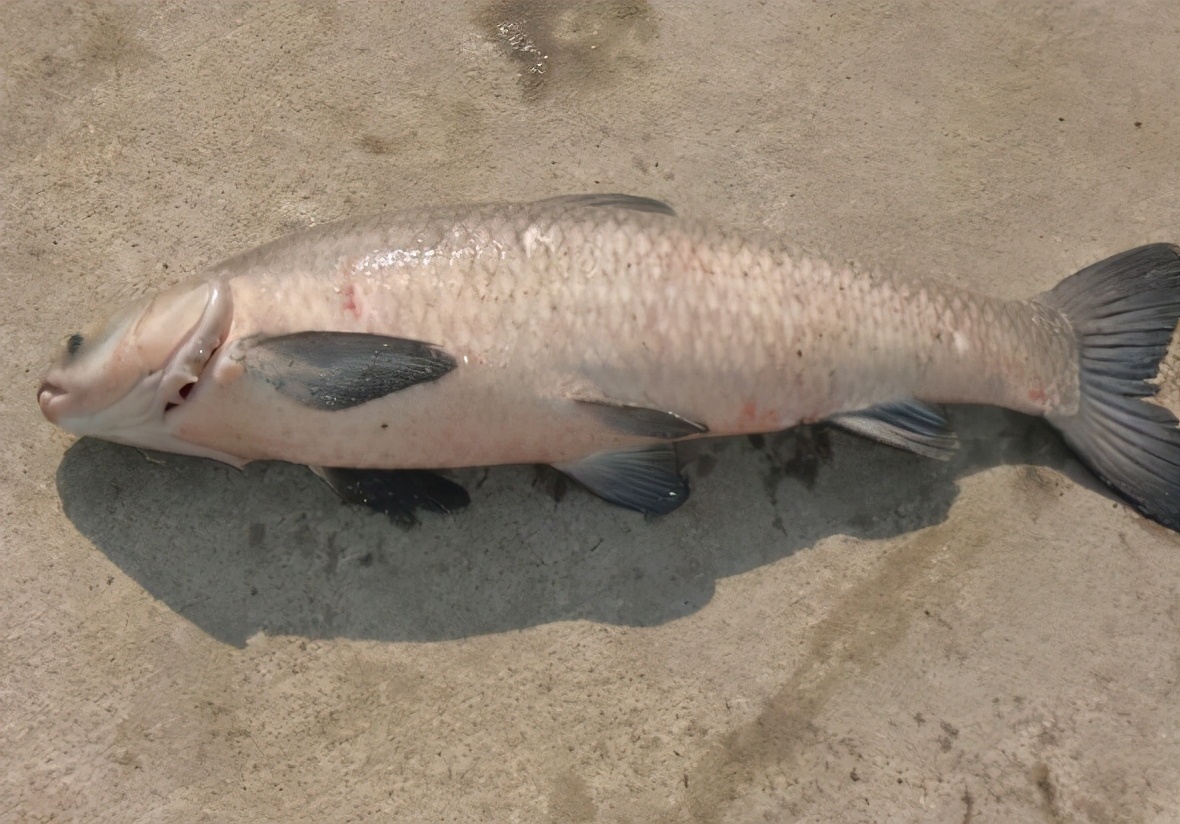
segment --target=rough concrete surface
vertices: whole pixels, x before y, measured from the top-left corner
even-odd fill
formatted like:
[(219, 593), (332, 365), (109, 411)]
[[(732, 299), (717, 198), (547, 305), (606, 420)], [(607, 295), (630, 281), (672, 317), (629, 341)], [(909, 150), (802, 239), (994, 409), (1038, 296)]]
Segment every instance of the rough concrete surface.
[(673, 516), (647, 521), (573, 490), (557, 503), (530, 467), (467, 473), (475, 503), (458, 517), (427, 516), (410, 531), (341, 504), (302, 467), (229, 467), (65, 437), (40, 418), (33, 396), (41, 373), (62, 336), (109, 305), (174, 282), (222, 256), (315, 221), (423, 204), (618, 190), (665, 198), (689, 214), (1007, 296), (1036, 294), (1079, 266), (1140, 242), (1180, 239), (1180, 13), (1173, 2), (757, 2), (630, 0), (463, 2), (8, 2), (0, 6), (0, 559), (0, 820), (160, 822), (352, 821), (859, 822), (1180, 822), (1180, 538), (1112, 499), (1040, 422), (999, 411), (957, 410), (967, 448), (947, 466), (834, 433), (712, 443), (689, 457), (695, 498)]

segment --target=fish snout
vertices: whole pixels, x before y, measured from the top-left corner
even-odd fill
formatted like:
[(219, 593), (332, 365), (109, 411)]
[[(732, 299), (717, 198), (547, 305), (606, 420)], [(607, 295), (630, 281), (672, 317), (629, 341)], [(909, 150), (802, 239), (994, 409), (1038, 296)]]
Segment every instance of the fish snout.
[(66, 395), (66, 391), (46, 379), (40, 386), (37, 395), (39, 405), (44, 416), (51, 422), (56, 424), (58, 420), (60, 403), (56, 402)]

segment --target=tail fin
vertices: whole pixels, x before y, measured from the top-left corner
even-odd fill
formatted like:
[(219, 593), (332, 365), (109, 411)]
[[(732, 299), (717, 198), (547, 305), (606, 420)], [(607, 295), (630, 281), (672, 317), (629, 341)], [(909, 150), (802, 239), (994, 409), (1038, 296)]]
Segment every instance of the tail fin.
[(1078, 455), (1101, 479), (1127, 497), (1145, 515), (1180, 532), (1180, 424), (1174, 414), (1152, 400), (1158, 389), (1154, 382), (1180, 320), (1180, 245), (1156, 244), (1133, 249), (1082, 269), (1038, 299), (1065, 315), (1077, 337), (1080, 357), (1080, 407), (1075, 415), (1047, 417)]

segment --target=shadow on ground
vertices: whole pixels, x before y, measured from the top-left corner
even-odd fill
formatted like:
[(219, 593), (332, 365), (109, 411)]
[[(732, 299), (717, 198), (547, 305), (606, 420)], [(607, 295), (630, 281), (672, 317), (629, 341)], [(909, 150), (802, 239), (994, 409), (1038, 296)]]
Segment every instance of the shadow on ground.
[(1041, 464), (1063, 469), (1093, 486), (1054, 434), (1039, 421), (995, 410), (958, 409), (954, 416), (965, 446), (949, 464), (926, 460), (835, 432), (815, 463), (811, 441), (791, 432), (769, 438), (762, 449), (739, 437), (693, 446), (694, 498), (682, 510), (656, 520), (613, 508), (577, 488), (556, 502), (532, 468), (513, 467), (459, 474), (473, 494), (473, 506), (456, 516), (425, 515), (419, 527), (399, 529), (377, 514), (346, 506), (305, 468), (281, 463), (252, 465), (243, 472), (206, 460), (150, 453), (84, 438), (67, 451), (56, 477), (66, 514), (82, 533), (151, 594), (214, 637), (239, 647), (254, 633), (427, 642), (490, 633), (576, 618), (627, 625), (655, 625), (694, 612), (711, 600), (716, 580), (783, 558), (835, 533), (873, 540), (903, 534), (943, 521), (957, 493), (957, 478), (999, 463)]

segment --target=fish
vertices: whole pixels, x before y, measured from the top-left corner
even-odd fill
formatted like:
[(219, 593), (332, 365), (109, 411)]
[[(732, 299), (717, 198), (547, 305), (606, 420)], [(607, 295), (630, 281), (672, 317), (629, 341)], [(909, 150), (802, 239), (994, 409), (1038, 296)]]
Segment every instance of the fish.
[(680, 216), (664, 201), (623, 194), (588, 194), (526, 202), (442, 207), (315, 225), (213, 265), (194, 278), (149, 296), (69, 337), (37, 392), (46, 419), (73, 434), (221, 461), (236, 467), (264, 459), (309, 465), (345, 498), (393, 516), (417, 509), (452, 511), (469, 503), (466, 490), (437, 471), (504, 464), (550, 464), (610, 503), (655, 516), (683, 506), (691, 491), (677, 459), (676, 444), (691, 439), (770, 432), (821, 421), (928, 457), (947, 458), (957, 446), (943, 404), (989, 404), (1045, 418), (1093, 471), (1148, 518), (1180, 532), (1180, 423), (1158, 399), (1160, 370), (1180, 320), (1180, 245), (1157, 243), (1125, 251), (1077, 271), (1049, 291), (1023, 301), (990, 297), (929, 278), (903, 277), (824, 260), (776, 239), (748, 237)]

